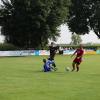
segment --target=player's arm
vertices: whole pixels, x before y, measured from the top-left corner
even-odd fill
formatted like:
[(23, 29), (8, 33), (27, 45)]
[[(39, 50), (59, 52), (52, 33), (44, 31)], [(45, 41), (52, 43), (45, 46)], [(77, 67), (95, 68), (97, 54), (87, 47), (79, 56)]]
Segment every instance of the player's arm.
[(51, 46), (50, 47), (49, 45), (48, 50), (50, 50)]
[(79, 56), (78, 55), (77, 59), (82, 58), (83, 55)]
[(55, 47), (55, 51), (56, 53), (59, 48), (59, 46), (57, 46)]
[(77, 49), (71, 56), (72, 57), (77, 53)]
[(54, 47), (55, 51), (56, 54), (57, 51), (57, 47)]

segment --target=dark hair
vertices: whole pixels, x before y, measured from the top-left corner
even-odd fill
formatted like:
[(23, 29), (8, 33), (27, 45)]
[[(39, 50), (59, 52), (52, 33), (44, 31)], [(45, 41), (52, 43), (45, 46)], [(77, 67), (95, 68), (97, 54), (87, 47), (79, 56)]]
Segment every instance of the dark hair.
[(43, 59), (44, 64), (46, 61), (46, 59)]
[(51, 42), (51, 44), (54, 44), (54, 42)]
[(52, 61), (52, 58), (48, 58), (48, 60)]

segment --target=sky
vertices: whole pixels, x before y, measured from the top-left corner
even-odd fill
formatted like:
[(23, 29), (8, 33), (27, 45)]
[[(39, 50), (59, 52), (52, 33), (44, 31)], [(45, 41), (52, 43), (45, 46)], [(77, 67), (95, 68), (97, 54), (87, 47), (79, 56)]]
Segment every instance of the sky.
[[(56, 43), (61, 44), (67, 44), (71, 42), (71, 33), (66, 25), (61, 25), (60, 30), (61, 30), (60, 34), (61, 33), (59, 38), (58, 38)], [(98, 39), (98, 38), (95, 34), (94, 32), (90, 31), (90, 33), (85, 35), (81, 35), (82, 43), (100, 43), (100, 39)]]

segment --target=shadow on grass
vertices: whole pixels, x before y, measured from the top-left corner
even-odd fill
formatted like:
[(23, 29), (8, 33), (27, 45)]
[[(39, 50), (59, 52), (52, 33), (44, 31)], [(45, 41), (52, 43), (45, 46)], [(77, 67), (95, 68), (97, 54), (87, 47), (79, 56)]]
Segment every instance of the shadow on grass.
[(35, 73), (48, 73), (61, 75), (67, 74), (72, 72), (59, 71), (57, 71), (45, 72), (41, 70), (36, 70), (32, 72)]

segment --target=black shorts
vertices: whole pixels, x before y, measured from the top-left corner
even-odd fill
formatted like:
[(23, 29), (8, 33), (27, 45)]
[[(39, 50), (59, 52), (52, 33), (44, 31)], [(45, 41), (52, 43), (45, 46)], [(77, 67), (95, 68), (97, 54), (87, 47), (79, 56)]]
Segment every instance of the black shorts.
[(50, 54), (50, 58), (53, 60), (54, 60), (55, 54)]
[(76, 64), (80, 65), (81, 62), (73, 62)]

